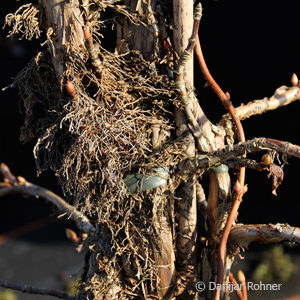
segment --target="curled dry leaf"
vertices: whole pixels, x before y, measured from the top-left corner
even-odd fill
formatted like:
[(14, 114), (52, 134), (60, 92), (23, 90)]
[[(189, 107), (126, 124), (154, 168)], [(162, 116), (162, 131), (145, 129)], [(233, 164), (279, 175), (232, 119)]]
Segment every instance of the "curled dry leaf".
[(283, 170), (277, 165), (273, 163), (270, 166), (270, 171), (268, 175), (268, 177), (272, 176), (272, 194), (276, 195), (277, 197), (276, 189), (279, 187), (283, 180), (284, 174)]

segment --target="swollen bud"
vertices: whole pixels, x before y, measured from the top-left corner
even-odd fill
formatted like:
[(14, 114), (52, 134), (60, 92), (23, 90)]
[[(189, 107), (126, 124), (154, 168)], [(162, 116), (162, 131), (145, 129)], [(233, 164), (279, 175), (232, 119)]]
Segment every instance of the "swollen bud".
[(243, 196), (248, 190), (248, 185), (247, 184), (243, 186), (243, 192), (242, 190)]
[(65, 83), (66, 89), (67, 91), (70, 96), (75, 96), (76, 92), (76, 90), (74, 84), (70, 81), (68, 80), (66, 84)]
[(269, 154), (265, 154), (263, 155), (261, 160), (264, 165), (268, 166), (272, 163), (272, 159), (270, 155)]
[(291, 78), (291, 83), (293, 86), (297, 86), (299, 81), (297, 76), (294, 72)]
[(76, 233), (72, 230), (68, 228), (66, 228), (66, 232), (65, 230), (67, 238), (70, 240), (74, 243), (78, 243), (79, 239)]
[(26, 182), (25, 178), (21, 176), (18, 176), (17, 179), (19, 184), (24, 185)]
[(91, 40), (92, 36), (90, 31), (86, 26), (83, 31), (85, 39), (87, 40)]
[(232, 99), (231, 98), (230, 94), (227, 90), (225, 94), (227, 98), (227, 100), (228, 100)]
[(246, 278), (242, 270), (238, 270), (237, 275), (238, 280), (242, 283), (246, 281)]
[(239, 181), (240, 180), (237, 180), (234, 186), (234, 190), (238, 195), (241, 191), (241, 185)]

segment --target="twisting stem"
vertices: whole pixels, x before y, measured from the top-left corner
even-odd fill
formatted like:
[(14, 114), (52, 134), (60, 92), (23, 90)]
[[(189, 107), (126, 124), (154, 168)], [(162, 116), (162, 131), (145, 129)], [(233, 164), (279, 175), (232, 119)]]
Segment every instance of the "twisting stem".
[(195, 54), (199, 63), (199, 65), (204, 77), (207, 81), (209, 85), (212, 89), (217, 95), (222, 102), (223, 105), (228, 112), (231, 116), (237, 128), (237, 133), (239, 141), (245, 141), (245, 138), (243, 128), (239, 119), (236, 115), (235, 110), (230, 100), (230, 96), (229, 93), (224, 93), (223, 91), (214, 79), (210, 73), (206, 64), (201, 47), (200, 41), (198, 35), (196, 35), (195, 48)]
[(73, 300), (77, 299), (77, 297), (71, 295), (63, 291), (59, 291), (50, 289), (33, 287), (31, 286), (18, 284), (0, 280), (0, 286), (4, 288), (7, 288), (19, 291), (23, 293), (35, 294), (40, 295), (46, 295), (51, 296), (62, 299)]
[[(209, 85), (218, 96), (222, 102), (225, 108), (231, 116), (236, 126), (238, 138), (240, 142), (245, 142), (245, 136), (243, 128), (241, 123), (236, 114), (228, 93), (225, 94), (210, 73), (206, 64), (202, 51), (200, 43), (199, 37), (197, 34), (196, 38), (195, 53), (199, 63), (202, 72)], [(219, 253), (219, 261), (217, 279), (217, 284), (221, 284), (223, 280), (224, 270), (224, 266), (226, 254), (226, 246), (230, 231), (233, 223), (236, 217), (237, 212), (239, 207), (242, 200), (243, 193), (243, 189), (245, 178), (245, 167), (241, 167), (239, 172), (238, 179), (241, 186), (241, 192), (236, 194), (235, 198), (234, 198), (232, 207), (226, 222), (220, 244)], [(220, 290), (217, 289), (215, 296), (216, 300), (220, 299)]]
[[(236, 288), (238, 285), (238, 284), (233, 275), (230, 271), (229, 273), (229, 278), (230, 282), (232, 282)], [(238, 300), (244, 300), (244, 298), (242, 292), (237, 288), (234, 289), (236, 293), (238, 298), (240, 299)]]

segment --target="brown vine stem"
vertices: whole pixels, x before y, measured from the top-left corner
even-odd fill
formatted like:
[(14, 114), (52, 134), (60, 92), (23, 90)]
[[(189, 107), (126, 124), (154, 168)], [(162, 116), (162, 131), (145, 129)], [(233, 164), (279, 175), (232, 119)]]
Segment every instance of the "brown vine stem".
[[(202, 72), (204, 77), (207, 81), (209, 85), (212, 89), (217, 95), (225, 108), (231, 116), (236, 126), (238, 138), (240, 142), (246, 142), (244, 131), (242, 125), (240, 121), (236, 115), (234, 108), (230, 100), (230, 96), (228, 92), (224, 93), (223, 91), (214, 79), (210, 73), (206, 64), (201, 47), (200, 41), (198, 35), (196, 35), (195, 54), (197, 58)], [(236, 217), (242, 198), (244, 191), (243, 187), (245, 179), (245, 167), (241, 167), (238, 176), (238, 180), (241, 186), (240, 192), (236, 193), (234, 198), (232, 207), (226, 222), (220, 244), (219, 253), (219, 260), (217, 276), (217, 284), (221, 284), (223, 280), (224, 272), (224, 268), (226, 253), (226, 246), (230, 231), (233, 223)], [(220, 299), (220, 290), (216, 289), (215, 300)]]
[(7, 288), (19, 291), (23, 293), (35, 294), (40, 295), (46, 295), (55, 297), (61, 299), (74, 300), (78, 298), (63, 291), (59, 291), (50, 289), (33, 287), (28, 285), (23, 285), (0, 280), (0, 286), (4, 288)]
[[(229, 280), (236, 288), (238, 285), (238, 284), (233, 275), (230, 271), (229, 274)], [(239, 300), (244, 300), (243, 294), (242, 293), (239, 289), (235, 288), (234, 289), (235, 291)]]
[(246, 277), (245, 276), (242, 270), (238, 270), (237, 276), (239, 281), (241, 282), (242, 288), (243, 299), (246, 300), (248, 300), (247, 289)]

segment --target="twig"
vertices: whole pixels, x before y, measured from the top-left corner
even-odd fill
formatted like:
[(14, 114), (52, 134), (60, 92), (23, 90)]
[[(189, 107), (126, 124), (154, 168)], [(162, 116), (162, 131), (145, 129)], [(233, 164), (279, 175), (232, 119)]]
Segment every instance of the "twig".
[(42, 295), (46, 295), (51, 296), (62, 299), (73, 300), (77, 299), (77, 297), (71, 295), (63, 291), (52, 290), (50, 289), (33, 287), (28, 285), (23, 285), (0, 280), (0, 286), (4, 288), (7, 288), (19, 291), (23, 293), (35, 294)]
[[(296, 86), (290, 87), (282, 86), (275, 91), (274, 95), (269, 98), (268, 97), (250, 102), (245, 105), (242, 105), (236, 108), (235, 109), (236, 114), (239, 119), (242, 120), (246, 119), (252, 116), (262, 114), (268, 111), (277, 109), (277, 108), (288, 105), (295, 101), (300, 100), (300, 87)], [(224, 124), (230, 119), (230, 115), (226, 113), (222, 118), (219, 124)]]
[(7, 166), (3, 163), (1, 163), (0, 166), (0, 172), (4, 178), (4, 181), (5, 179), (6, 183), (8, 183), (13, 185), (18, 183), (17, 179), (16, 178), (11, 172)]
[(207, 81), (207, 82), (212, 89), (217, 95), (222, 102), (222, 103), (225, 108), (229, 113), (233, 120), (237, 128), (237, 134), (240, 142), (241, 141), (245, 141), (245, 138), (243, 129), (240, 121), (230, 100), (230, 96), (228, 92), (224, 93), (223, 91), (214, 79), (210, 73), (206, 64), (201, 47), (200, 41), (198, 35), (196, 35), (195, 48), (195, 54), (197, 58), (202, 72), (204, 77)]
[(287, 224), (246, 224), (248, 225), (241, 224), (237, 224), (231, 229), (230, 236), (230, 241), (235, 245), (240, 246), (247, 249), (251, 242), (258, 242), (267, 244), (272, 243), (284, 243), (289, 246), (294, 247), (300, 247), (300, 228), (291, 226)]
[(201, 174), (213, 167), (217, 166), (223, 163), (227, 165), (230, 168), (239, 168), (241, 165), (259, 171), (268, 170), (268, 164), (262, 163), (264, 162), (259, 163), (255, 161), (241, 157), (244, 154), (268, 150), (272, 150), (292, 156), (300, 158), (300, 146), (292, 144), (288, 142), (262, 137), (249, 140), (247, 142), (230, 145), (226, 145), (223, 149), (202, 155), (198, 155), (196, 159), (188, 159), (182, 162), (178, 165), (176, 174), (186, 180), (195, 172), (199, 170)]
[(254, 170), (259, 171), (268, 170), (268, 168), (266, 164), (261, 162), (257, 162), (254, 160), (249, 159), (241, 157), (236, 157), (235, 160), (231, 160), (225, 161), (224, 162), (229, 168), (238, 169), (239, 169), (244, 166)]
[(235, 159), (236, 156), (242, 155), (246, 153), (250, 153), (257, 152), (263, 150), (275, 150), (275, 151), (299, 158), (300, 158), (300, 146), (292, 144), (288, 142), (278, 140), (269, 138), (259, 137), (261, 138), (255, 138), (246, 142), (233, 145), (229, 145), (225, 146), (222, 150), (219, 150), (209, 154), (211, 156), (219, 156), (220, 161)]
[(247, 289), (246, 282), (246, 278), (242, 270), (238, 270), (237, 277), (240, 282), (241, 282), (242, 288), (243, 299), (246, 300), (248, 300)]
[[(199, 36), (197, 34), (196, 38), (195, 53), (199, 63), (202, 72), (204, 77), (212, 89), (217, 95), (225, 108), (229, 113), (233, 120), (236, 126), (238, 138), (240, 142), (246, 142), (244, 131), (241, 123), (239, 118), (237, 117), (228, 92), (224, 93), (220, 87), (214, 79), (210, 73), (207, 66), (202, 52)], [(217, 277), (217, 284), (221, 284), (223, 280), (225, 259), (226, 255), (226, 246), (231, 227), (236, 217), (237, 212), (241, 202), (244, 191), (243, 187), (245, 179), (245, 167), (241, 167), (239, 171), (238, 177), (238, 181), (241, 186), (241, 192), (236, 193), (235, 197), (233, 200), (233, 204), (226, 222), (220, 244), (219, 253), (219, 261)], [(216, 290), (215, 299), (218, 300), (220, 297), (220, 290), (218, 289)]]
[[(14, 185), (1, 188), (0, 191), (0, 197), (8, 194), (15, 193), (20, 193), (37, 197), (42, 197), (56, 206), (60, 212), (68, 214), (71, 219), (76, 223), (79, 229), (87, 233), (93, 233), (96, 231), (95, 227), (91, 224), (89, 220), (84, 214), (77, 210), (71, 205), (69, 204), (62, 198), (51, 191), (39, 186), (33, 184), (27, 181), (22, 177), (18, 177), (18, 183)], [(0, 166), (0, 173), (3, 174), (3, 170), (9, 169), (3, 162)]]
[[(236, 287), (238, 286), (238, 284), (233, 275), (230, 271), (229, 273), (229, 279), (231, 283), (232, 281), (232, 284)], [(236, 289), (234, 289), (237, 295), (237, 296), (240, 300), (244, 300), (243, 294), (242, 293), (239, 289), (235, 288)]]

